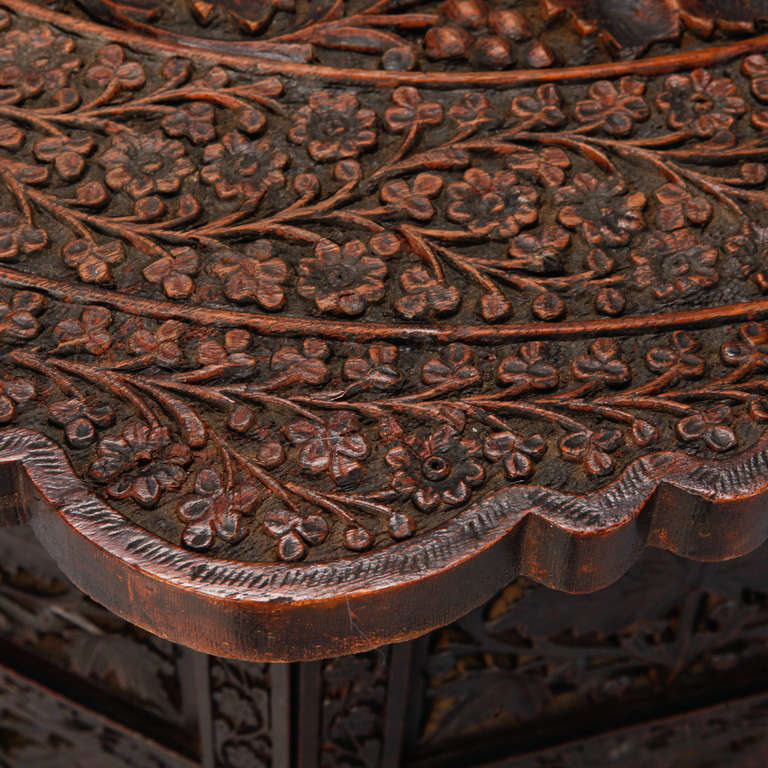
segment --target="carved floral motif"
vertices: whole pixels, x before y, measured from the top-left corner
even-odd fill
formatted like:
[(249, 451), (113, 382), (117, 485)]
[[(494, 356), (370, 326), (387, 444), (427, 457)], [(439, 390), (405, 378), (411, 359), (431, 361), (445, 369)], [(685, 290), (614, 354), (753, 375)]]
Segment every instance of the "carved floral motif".
[[(163, 515), (172, 539), (192, 548), (287, 560), (326, 555), (339, 547), (358, 551), (431, 528), (512, 481), (592, 489), (648, 451), (685, 448), (715, 456), (755, 442), (765, 420), (765, 312), (760, 295), (768, 285), (768, 238), (759, 225), (768, 197), (764, 142), (767, 63), (760, 54), (702, 69), (575, 81), (567, 76), (491, 90), (401, 84), (374, 89), (337, 81), (314, 85), (184, 58), (166, 58), (54, 28), (19, 14), (5, 14), (0, 35), (0, 421), (39, 425), (64, 438), (78, 472), (122, 510), (144, 522)], [(490, 62), (529, 36), (518, 13), (502, 14), (483, 2), (446, 3), (426, 19), (409, 10), (376, 36), (361, 22), (361, 50), (377, 39), (390, 64), (408, 48), (397, 24), (428, 29), (435, 60), (459, 39), (472, 57)], [(300, 47), (314, 35), (352, 37), (332, 14), (269, 44)], [(249, 32), (260, 34), (291, 9), (263, 5)], [(246, 14), (246, 5), (229, 3), (227, 12)]]

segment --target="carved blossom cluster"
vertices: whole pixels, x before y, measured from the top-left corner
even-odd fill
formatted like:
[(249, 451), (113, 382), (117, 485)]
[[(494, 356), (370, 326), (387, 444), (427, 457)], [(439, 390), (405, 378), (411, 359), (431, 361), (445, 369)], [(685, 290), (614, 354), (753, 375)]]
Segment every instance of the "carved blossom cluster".
[(191, 460), (191, 453), (186, 445), (172, 440), (169, 430), (165, 427), (157, 426), (152, 427), (138, 423), (128, 423), (119, 434), (106, 436), (99, 442), (98, 457), (89, 468), (90, 475), (96, 482), (105, 485), (108, 495), (119, 500), (129, 498), (143, 506), (150, 507), (155, 505), (165, 491), (180, 488), (186, 476), (184, 468)]

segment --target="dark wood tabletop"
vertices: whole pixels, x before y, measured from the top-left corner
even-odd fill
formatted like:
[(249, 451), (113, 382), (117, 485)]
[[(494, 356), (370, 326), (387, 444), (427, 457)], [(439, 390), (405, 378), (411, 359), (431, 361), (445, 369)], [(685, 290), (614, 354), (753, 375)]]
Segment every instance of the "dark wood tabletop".
[(214, 655), (269, 661), (309, 660), (360, 651), (417, 636), (462, 616), (521, 574), (563, 592), (594, 592), (618, 580), (649, 545), (708, 562), (745, 555), (768, 538), (768, 165), (767, 2), (532, 0), (514, 4), (470, 0), (295, 3), (291, 0), (62, 0), (52, 3), (0, 0), (0, 523), (28, 523), (73, 583), (118, 615), (165, 638)]

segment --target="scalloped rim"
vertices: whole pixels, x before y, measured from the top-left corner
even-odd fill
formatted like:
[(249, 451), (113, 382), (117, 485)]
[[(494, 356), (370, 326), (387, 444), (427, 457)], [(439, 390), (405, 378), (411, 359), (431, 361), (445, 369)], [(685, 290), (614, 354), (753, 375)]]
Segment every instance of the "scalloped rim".
[[(768, 434), (751, 448), (726, 459), (698, 459), (682, 453), (654, 453), (632, 462), (616, 480), (587, 495), (563, 493), (532, 485), (504, 487), (433, 530), (371, 554), (303, 564), (258, 564), (211, 558), (182, 549), (141, 528), (97, 497), (75, 474), (62, 449), (41, 433), (19, 428), (0, 430), (0, 464), (20, 464), (19, 489), (36, 535), (74, 582), (117, 614), (160, 635), (207, 652), (266, 660), (297, 660), (370, 649), (384, 643), (411, 637), (457, 618), (520, 574), (562, 591), (590, 592), (607, 586), (628, 570), (648, 544), (701, 560), (721, 560), (747, 554), (768, 539)], [(379, 611), (394, 601), (411, 605), (408, 615), (391, 628)], [(195, 617), (195, 638), (189, 638), (188, 617), (172, 613), (181, 605), (208, 618)], [(456, 600), (425, 599), (435, 589), (446, 589)], [(129, 594), (115, 597), (113, 580), (127, 583)], [(317, 623), (296, 644), (295, 629)], [(105, 584), (103, 563), (110, 563), (113, 573)], [(219, 632), (233, 633), (222, 650)], [(261, 626), (263, 637), (253, 638), (254, 626)], [(280, 613), (273, 627), (264, 624)]]

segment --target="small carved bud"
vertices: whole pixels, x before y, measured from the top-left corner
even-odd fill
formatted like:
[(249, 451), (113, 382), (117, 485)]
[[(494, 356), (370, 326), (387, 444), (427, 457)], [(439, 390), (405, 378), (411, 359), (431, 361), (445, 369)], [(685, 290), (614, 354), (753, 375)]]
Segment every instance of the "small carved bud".
[(472, 58), (478, 67), (485, 69), (504, 69), (510, 66), (513, 61), (513, 53), (509, 41), (502, 37), (498, 36), (480, 36), (474, 45)]
[(428, 57), (434, 59), (452, 59), (463, 58), (468, 51), (473, 41), (472, 35), (461, 27), (451, 25), (432, 28), (428, 31), (425, 37), (425, 50)]
[(618, 289), (611, 287), (604, 287), (599, 292), (595, 300), (595, 308), (599, 313), (610, 316), (617, 316), (622, 314), (626, 306), (626, 300), (623, 294)]
[(55, 99), (62, 111), (67, 112), (76, 108), (80, 102), (80, 95), (77, 90), (71, 87), (67, 87), (57, 90), (54, 96)]
[(453, 22), (466, 28), (475, 29), (481, 28), (485, 25), (488, 14), (488, 5), (482, 0), (448, 0), (443, 5), (441, 10), (444, 15)]
[(108, 193), (106, 188), (101, 182), (95, 181), (81, 183), (76, 190), (76, 198), (79, 204), (83, 206), (94, 208), (100, 207), (106, 204), (108, 200)]
[(294, 189), (303, 197), (312, 198), (316, 196), (320, 189), (320, 182), (316, 175), (311, 173), (299, 173), (293, 181)]
[(361, 527), (350, 527), (345, 533), (344, 538), (347, 548), (354, 551), (362, 551), (368, 549), (372, 543), (372, 537), (368, 531)]
[(243, 405), (239, 405), (234, 408), (229, 417), (227, 423), (230, 429), (240, 433), (246, 433), (256, 420), (255, 415), (251, 409)]
[(538, 41), (533, 41), (526, 53), (526, 59), (529, 66), (533, 68), (545, 68), (551, 66), (555, 60), (554, 54), (550, 48), (544, 44)]
[(404, 539), (410, 537), (415, 530), (416, 526), (414, 519), (408, 514), (397, 512), (393, 512), (388, 521), (388, 529), (391, 536), (396, 539)]
[(496, 34), (517, 41), (529, 39), (532, 33), (530, 23), (527, 17), (519, 11), (509, 10), (494, 10), (489, 15), (488, 20), (490, 29)]
[(333, 173), (335, 180), (345, 183), (355, 181), (361, 178), (362, 174), (360, 165), (357, 161), (350, 159), (345, 159), (338, 162), (334, 165)]
[(536, 297), (532, 303), (532, 312), (537, 319), (545, 321), (553, 321), (562, 317), (565, 312), (565, 305), (561, 298), (552, 292), (545, 292)]
[(488, 322), (501, 322), (507, 319), (512, 313), (512, 303), (500, 293), (492, 292), (483, 295), (480, 303), (482, 316)]

